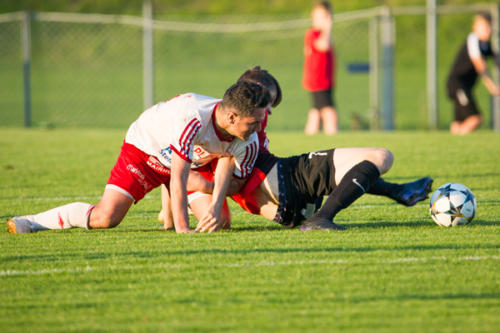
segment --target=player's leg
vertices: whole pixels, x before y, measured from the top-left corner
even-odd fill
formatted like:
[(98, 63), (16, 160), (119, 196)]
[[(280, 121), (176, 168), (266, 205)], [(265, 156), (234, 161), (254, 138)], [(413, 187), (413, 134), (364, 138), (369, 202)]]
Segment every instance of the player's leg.
[(91, 204), (78, 202), (65, 205), (58, 207), (33, 215), (29, 215), (11, 218), (7, 223), (8, 227), (10, 233), (24, 233), (58, 229), (83, 228), (89, 229), (96, 228), (111, 228), (119, 224), (127, 212), (134, 200), (120, 192), (110, 189), (106, 189), (100, 202), (95, 206)]
[(118, 225), (123, 219), (127, 213), (134, 201), (133, 197), (111, 188), (106, 188), (100, 202), (95, 207), (90, 214), (89, 227), (93, 229), (99, 229), (112, 228)]
[[(357, 164), (365, 160), (374, 164), (378, 169), (381, 175), (389, 171), (393, 164), (394, 158), (391, 152), (385, 149), (377, 148), (340, 148), (335, 150), (334, 158), (336, 183), (339, 184), (347, 172)], [(414, 181), (401, 184), (388, 182), (379, 177), (367, 190), (367, 193), (384, 196), (392, 199), (406, 206), (414, 206), (417, 202), (426, 199), (431, 189), (433, 180), (429, 177), (424, 177)]]
[(333, 224), (332, 220), (339, 211), (346, 208), (362, 195), (368, 191), (381, 175), (389, 170), (393, 162), (393, 156), (391, 152), (385, 149), (379, 148), (342, 148), (334, 150), (333, 159), (333, 164), (335, 168), (335, 180), (337, 185), (334, 189), (328, 196), (322, 207), (311, 217), (306, 220), (300, 230), (323, 229), (339, 229), (341, 228), (326, 227)]
[(468, 104), (464, 106), (464, 119), (461, 123), (460, 130), (460, 134), (469, 134), (480, 126), (482, 122), (482, 117), (477, 106), (474, 96), (472, 94), (471, 88), (463, 90), (468, 100)]
[(462, 122), (460, 132), (459, 134), (468, 134), (475, 130), (480, 126), (482, 122), (482, 118), (481, 115), (472, 115), (467, 118)]
[(338, 131), (338, 115), (335, 109), (336, 108), (334, 108), (330, 106), (326, 106), (321, 109), (321, 117), (323, 124), (323, 129), (325, 134), (328, 135), (332, 135), (337, 133)]
[(172, 214), (170, 200), (170, 196), (169, 191), (165, 184), (161, 184), (161, 210), (158, 215), (158, 219), (159, 221), (164, 223), (164, 229), (167, 230), (174, 229), (173, 217)]
[[(195, 192), (188, 195), (189, 206), (193, 214), (197, 219), (199, 221), (204, 217), (212, 201), (212, 196), (213, 195), (199, 192)], [(230, 212), (228, 207), (227, 200), (225, 200), (221, 213), (222, 227), (224, 229), (229, 229), (231, 224)]]
[(321, 91), (316, 93), (316, 107), (320, 110), (324, 133), (327, 135), (332, 135), (338, 132), (338, 115), (336, 111), (331, 89), (327, 90)]
[(307, 121), (305, 128), (305, 133), (308, 135), (312, 135), (317, 134), (320, 128), (320, 119), (321, 119), (319, 110), (315, 108), (313, 108), (309, 111)]

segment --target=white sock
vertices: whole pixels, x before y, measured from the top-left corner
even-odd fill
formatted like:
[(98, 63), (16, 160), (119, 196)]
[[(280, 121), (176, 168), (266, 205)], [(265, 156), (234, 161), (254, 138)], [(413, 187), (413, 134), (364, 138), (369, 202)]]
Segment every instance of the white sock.
[(88, 229), (88, 225), (90, 213), (95, 206), (87, 203), (76, 202), (55, 208), (35, 215), (28, 215), (23, 217), (32, 222), (32, 227), (33, 231), (52, 229), (67, 229), (75, 227), (85, 228)]

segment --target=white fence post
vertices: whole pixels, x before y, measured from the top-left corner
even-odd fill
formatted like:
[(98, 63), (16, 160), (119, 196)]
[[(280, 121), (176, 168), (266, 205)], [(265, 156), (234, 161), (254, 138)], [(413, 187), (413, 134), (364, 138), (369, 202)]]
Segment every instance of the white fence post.
[(24, 123), (25, 127), (31, 127), (31, 81), (30, 83), (31, 75), (31, 12), (25, 11), (23, 16), (21, 26), (22, 53), (23, 67), (23, 80), (24, 102)]
[(379, 93), (379, 36), (378, 32), (379, 16), (374, 16), (370, 21), (369, 32), (370, 36), (370, 40), (369, 45), (370, 49), (369, 53), (370, 59), (369, 74), (370, 83), (369, 81), (370, 89), (370, 97), (371, 119), (371, 130), (380, 130), (380, 116)]
[(436, 4), (436, 0), (427, 0), (426, 16), (427, 52), (427, 69), (427, 97), (429, 124), (429, 128), (434, 129), (438, 128), (438, 116), (437, 87), (437, 25)]
[[(500, 48), (500, 4), (496, 4), (491, 7), (492, 21), (493, 30), (492, 41), (494, 46), (495, 52), (499, 52)], [(492, 128), (496, 132), (500, 132), (500, 97), (492, 96), (491, 115)], [(494, 76), (495, 82), (499, 82), (500, 76), (499, 70), (495, 65)]]
[(143, 97), (144, 109), (148, 108), (154, 104), (154, 40), (153, 17), (153, 9), (151, 0), (144, 0), (143, 5)]
[(395, 34), (394, 19), (388, 7), (382, 8), (381, 29), (382, 46), (383, 58), (382, 97), (381, 103), (382, 107), (382, 121), (384, 130), (394, 130), (394, 52)]

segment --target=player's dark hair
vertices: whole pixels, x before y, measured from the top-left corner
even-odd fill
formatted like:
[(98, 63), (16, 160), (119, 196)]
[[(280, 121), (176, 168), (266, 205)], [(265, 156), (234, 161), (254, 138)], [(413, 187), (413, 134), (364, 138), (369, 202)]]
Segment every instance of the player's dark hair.
[(481, 11), (476, 14), (476, 16), (483, 18), (485, 20), (491, 25), (492, 21), (492, 17), (490, 13), (485, 11)]
[(253, 82), (243, 81), (239, 81), (226, 90), (221, 105), (224, 109), (228, 107), (236, 109), (241, 116), (252, 116), (255, 109), (266, 107), (270, 102), (270, 95), (267, 89), (262, 85)]
[(252, 67), (254, 68), (249, 69), (242, 74), (238, 80), (239, 81), (247, 81), (252, 82), (263, 85), (268, 91), (272, 91), (272, 89), (275, 89), (277, 94), (275, 99), (273, 102), (272, 107), (277, 107), (282, 100), (282, 91), (280, 86), (278, 82), (267, 70), (263, 69), (259, 66)]
[(333, 7), (329, 1), (317, 1), (314, 6), (316, 7), (320, 7), (324, 9), (325, 10), (331, 14), (329, 15), (333, 15)]

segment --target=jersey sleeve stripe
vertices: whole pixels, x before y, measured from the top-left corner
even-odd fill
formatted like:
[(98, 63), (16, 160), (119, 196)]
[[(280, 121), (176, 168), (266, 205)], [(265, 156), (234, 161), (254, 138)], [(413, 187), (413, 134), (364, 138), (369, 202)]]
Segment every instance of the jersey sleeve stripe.
[(189, 156), (189, 149), (193, 139), (201, 127), (201, 125), (198, 119), (194, 118), (194, 119), (190, 121), (184, 130), (179, 140), (179, 145), (180, 149), (185, 156)]
[(257, 155), (257, 145), (254, 141), (251, 145), (246, 147), (246, 153), (244, 161), (242, 164), (241, 168), (242, 178), (244, 178), (248, 176), (251, 172), (252, 171), (254, 162)]
[(249, 155), (249, 146), (246, 146), (245, 149), (245, 155), (240, 165), (240, 168), (241, 178), (244, 178), (245, 170), (245, 166), (247, 162), (247, 159)]
[(193, 141), (194, 136), (196, 136), (196, 135), (199, 130), (201, 126), (201, 125), (194, 127), (190, 133), (188, 134), (184, 140), (185, 140), (182, 144), (181, 148), (184, 150), (185, 154), (189, 154), (190, 147)]
[(189, 157), (185, 155), (181, 152), (176, 149), (172, 144), (170, 147), (178, 156), (179, 156), (187, 162), (191, 164), (192, 162), (192, 161)]

